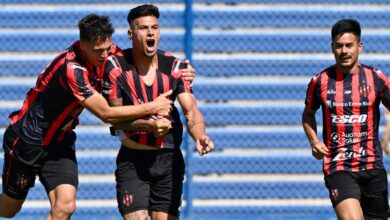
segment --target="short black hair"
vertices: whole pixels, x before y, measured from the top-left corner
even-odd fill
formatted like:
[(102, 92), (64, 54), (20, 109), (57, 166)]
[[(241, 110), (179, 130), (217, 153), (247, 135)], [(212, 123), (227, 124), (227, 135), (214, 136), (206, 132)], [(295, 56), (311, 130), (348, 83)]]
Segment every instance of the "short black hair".
[(158, 7), (154, 6), (156, 5), (149, 4), (145, 4), (136, 7), (130, 10), (128, 14), (127, 19), (128, 22), (130, 27), (132, 26), (132, 22), (136, 19), (140, 17), (149, 16), (153, 16), (157, 18), (158, 19), (160, 15)]
[(338, 21), (333, 25), (331, 33), (332, 38), (332, 42), (334, 41), (336, 37), (342, 34), (347, 33), (353, 33), (358, 39), (360, 42), (361, 32), (361, 28), (359, 22), (353, 19), (343, 19)]
[(80, 40), (83, 41), (101, 41), (111, 37), (114, 32), (114, 29), (109, 17), (107, 16), (99, 16), (95, 14), (89, 14), (80, 20), (78, 24), (79, 29), (80, 33)]

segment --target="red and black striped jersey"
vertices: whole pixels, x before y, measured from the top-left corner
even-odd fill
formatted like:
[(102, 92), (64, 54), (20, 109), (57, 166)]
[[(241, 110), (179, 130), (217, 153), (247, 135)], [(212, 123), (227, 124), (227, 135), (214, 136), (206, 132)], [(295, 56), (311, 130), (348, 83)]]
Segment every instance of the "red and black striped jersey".
[[(158, 51), (158, 68), (156, 71), (156, 76), (153, 83), (149, 86), (145, 84), (139, 74), (137, 69), (134, 65), (131, 48), (123, 51), (123, 54), (118, 53), (110, 57), (106, 63), (103, 79), (103, 95), (107, 100), (122, 99), (123, 105), (136, 105), (152, 101), (161, 94), (170, 90), (174, 90), (170, 98), (174, 101), (178, 94), (185, 92), (192, 93), (189, 83), (182, 79), (179, 69), (184, 68), (184, 64), (179, 59), (164, 51)], [(138, 143), (145, 145), (153, 146), (161, 148), (179, 148), (182, 140), (182, 125), (178, 111), (175, 107), (171, 114), (172, 128), (164, 137), (155, 138), (153, 134), (138, 131), (134, 132), (124, 132), (126, 137)], [(152, 115), (147, 117), (147, 119), (154, 120)]]
[(28, 91), (26, 98), (21, 109), (15, 112), (11, 113), (10, 117), (11, 126), (24, 142), (37, 146), (46, 146), (53, 142), (61, 141), (65, 134), (73, 130), (78, 123), (78, 117), (83, 108), (79, 103), (101, 89), (101, 79), (96, 72), (95, 68), (89, 65), (84, 61), (79, 52), (79, 42), (77, 41), (64, 51), (53, 59), (39, 75), (35, 86)]
[(323, 122), (323, 140), (330, 152), (324, 157), (323, 166), (323, 172), (327, 175), (337, 171), (348, 171), (357, 172), (376, 168), (383, 169), (383, 156), (378, 135), (380, 112), (379, 106), (381, 101), (389, 110), (390, 104), (390, 82), (385, 74), (380, 71), (366, 65), (360, 64), (358, 73), (344, 74), (336, 71), (336, 65), (332, 66), (326, 69), (312, 78), (308, 86), (305, 103), (307, 108), (315, 110), (322, 106)]

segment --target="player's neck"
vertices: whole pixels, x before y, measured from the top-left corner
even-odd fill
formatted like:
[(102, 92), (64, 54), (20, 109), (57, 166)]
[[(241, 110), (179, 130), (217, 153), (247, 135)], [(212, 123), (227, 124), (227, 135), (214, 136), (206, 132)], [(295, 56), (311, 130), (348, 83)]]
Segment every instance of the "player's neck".
[(138, 74), (143, 75), (143, 76), (148, 75), (151, 73), (153, 73), (153, 75), (158, 68), (158, 62), (157, 55), (155, 55), (152, 57), (148, 57), (144, 55), (141, 55), (133, 54), (133, 58), (134, 64), (139, 72)]
[(338, 65), (336, 65), (336, 69), (338, 73), (339, 72), (345, 74), (354, 74), (358, 72), (359, 68), (359, 66), (357, 62), (356, 64), (351, 67), (345, 67)]

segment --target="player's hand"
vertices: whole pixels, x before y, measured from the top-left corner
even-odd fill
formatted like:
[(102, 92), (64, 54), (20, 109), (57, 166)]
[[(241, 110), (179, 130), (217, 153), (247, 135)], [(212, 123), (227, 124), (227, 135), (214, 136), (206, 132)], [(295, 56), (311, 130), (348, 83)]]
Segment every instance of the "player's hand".
[(181, 70), (182, 74), (181, 76), (192, 85), (195, 75), (196, 75), (195, 70), (190, 64), (189, 60), (187, 60), (189, 59), (185, 60), (186, 68)]
[(212, 141), (209, 136), (204, 135), (204, 136), (196, 140), (196, 148), (200, 156), (202, 156), (214, 150), (214, 145)]
[(158, 116), (168, 117), (172, 109), (172, 105), (173, 103), (169, 98), (169, 97), (172, 93), (172, 90), (169, 90), (169, 91), (162, 94), (156, 98), (153, 102), (155, 107), (154, 109), (155, 109), (153, 113), (160, 115)]
[(162, 117), (160, 117), (153, 121), (153, 126), (154, 124), (153, 131), (155, 137), (165, 136), (169, 131), (172, 127), (171, 122), (169, 119)]
[(322, 158), (330, 152), (323, 142), (319, 141), (315, 141), (312, 145), (312, 154), (317, 160), (324, 159)]

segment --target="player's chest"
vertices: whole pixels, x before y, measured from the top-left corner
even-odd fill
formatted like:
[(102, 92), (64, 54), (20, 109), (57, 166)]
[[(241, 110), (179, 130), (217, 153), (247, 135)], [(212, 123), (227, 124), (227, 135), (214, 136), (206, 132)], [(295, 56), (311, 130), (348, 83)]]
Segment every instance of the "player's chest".
[(351, 78), (346, 80), (342, 80), (328, 79), (325, 83), (321, 83), (319, 91), (319, 95), (323, 104), (323, 107), (327, 108), (332, 111), (336, 111), (338, 109), (348, 109), (351, 111), (362, 111), (362, 109), (367, 108), (371, 106), (376, 102), (377, 98), (378, 91), (376, 91), (376, 87), (373, 82), (368, 82), (364, 80), (357, 80), (351, 77)]

